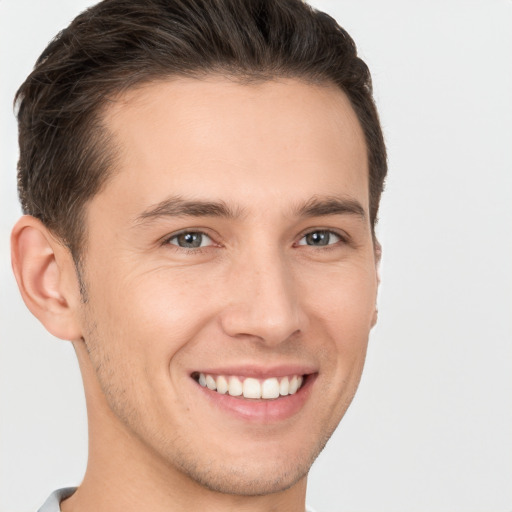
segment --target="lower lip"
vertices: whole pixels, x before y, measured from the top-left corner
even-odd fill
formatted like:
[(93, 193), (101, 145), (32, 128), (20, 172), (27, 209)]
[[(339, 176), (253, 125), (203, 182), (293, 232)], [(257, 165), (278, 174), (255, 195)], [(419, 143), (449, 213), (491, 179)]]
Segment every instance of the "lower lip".
[(299, 412), (304, 406), (310, 396), (312, 387), (316, 378), (317, 374), (311, 374), (307, 376), (303, 385), (295, 394), (283, 396), (278, 398), (269, 400), (265, 399), (256, 400), (239, 397), (234, 397), (228, 394), (221, 394), (206, 387), (203, 387), (195, 381), (198, 388), (204, 395), (207, 399), (219, 409), (227, 412), (240, 419), (260, 423), (269, 423), (286, 420)]

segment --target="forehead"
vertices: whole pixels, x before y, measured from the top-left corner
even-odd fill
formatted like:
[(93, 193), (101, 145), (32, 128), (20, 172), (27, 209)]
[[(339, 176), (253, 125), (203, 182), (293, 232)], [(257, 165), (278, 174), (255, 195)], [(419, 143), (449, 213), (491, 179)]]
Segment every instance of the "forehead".
[(118, 150), (117, 171), (105, 189), (121, 201), (140, 209), (159, 202), (166, 195), (184, 195), (208, 199), (214, 196), (229, 200), (231, 195), (241, 203), (255, 201), (282, 202), (284, 194), (291, 200), (303, 201), (312, 195), (356, 195), (366, 210), (368, 201), (368, 169), (364, 135), (346, 94), (332, 84), (313, 85), (294, 79), (285, 79), (246, 85), (218, 77), (204, 79), (171, 79), (151, 83), (125, 93), (110, 106), (105, 115), (105, 123)]

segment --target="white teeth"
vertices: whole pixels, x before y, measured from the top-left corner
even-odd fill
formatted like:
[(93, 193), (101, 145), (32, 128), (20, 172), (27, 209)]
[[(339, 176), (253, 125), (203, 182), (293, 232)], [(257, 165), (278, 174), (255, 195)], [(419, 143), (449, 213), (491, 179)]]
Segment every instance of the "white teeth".
[(206, 375), (206, 385), (209, 389), (214, 390), (216, 390), (216, 384), (215, 380), (212, 376), (208, 375)]
[(278, 398), (280, 394), (280, 386), (277, 378), (270, 378), (264, 380), (262, 386), (262, 398), (267, 399), (271, 399)]
[(198, 381), (201, 386), (216, 391), (221, 394), (227, 394), (237, 397), (242, 396), (249, 399), (275, 399), (281, 396), (292, 395), (296, 393), (303, 383), (303, 376), (297, 375), (279, 378), (273, 377), (262, 380), (250, 377), (243, 379), (243, 383), (237, 376), (228, 376), (220, 375), (216, 377), (208, 374), (199, 373)]
[(225, 377), (223, 376), (219, 376), (216, 381), (217, 387), (217, 392), (222, 394), (226, 394), (227, 393), (229, 388), (228, 383)]
[(251, 378), (246, 378), (243, 383), (243, 396), (246, 398), (258, 399), (261, 398), (261, 387), (260, 383), (257, 379)]
[(293, 376), (289, 383), (289, 394), (295, 394), (298, 388), (298, 380), (297, 376)]
[(242, 395), (243, 391), (242, 383), (241, 382), (237, 377), (233, 376), (229, 377), (229, 382), (228, 387), (229, 385), (228, 393), (232, 396), (238, 396)]
[(279, 394), (283, 396), (285, 396), (289, 394), (289, 382), (288, 377), (284, 377), (281, 381), (279, 389)]

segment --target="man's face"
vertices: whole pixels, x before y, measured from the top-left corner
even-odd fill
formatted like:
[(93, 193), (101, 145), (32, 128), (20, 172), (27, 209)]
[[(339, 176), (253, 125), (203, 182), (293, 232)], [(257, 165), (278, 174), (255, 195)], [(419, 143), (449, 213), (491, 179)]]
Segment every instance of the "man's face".
[(92, 416), (102, 429), (113, 428), (130, 442), (129, 459), (149, 461), (175, 469), (210, 488), (233, 494), (262, 494), (286, 488), (303, 478), (350, 404), (360, 378), (370, 329), (373, 325), (377, 287), (376, 260), (368, 214), (368, 172), (364, 136), (346, 96), (334, 86), (312, 86), (291, 79), (243, 86), (214, 76), (207, 80), (168, 80), (125, 93), (106, 113), (106, 122), (119, 149), (118, 171), (88, 206), (84, 279), (88, 298), (81, 315), (88, 357), (80, 362), (96, 373), (102, 392), (88, 406), (109, 412)]

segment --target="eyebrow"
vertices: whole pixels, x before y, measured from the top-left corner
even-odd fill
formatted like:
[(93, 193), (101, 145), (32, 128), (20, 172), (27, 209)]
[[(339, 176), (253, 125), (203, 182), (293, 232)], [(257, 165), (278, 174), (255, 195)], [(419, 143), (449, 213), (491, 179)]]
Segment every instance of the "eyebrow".
[(318, 217), (323, 216), (348, 214), (357, 216), (364, 220), (366, 219), (366, 212), (362, 205), (357, 201), (353, 199), (334, 196), (323, 197), (315, 196), (303, 204), (299, 205), (295, 208), (294, 212), (297, 217)]
[[(179, 196), (172, 196), (150, 207), (137, 216), (134, 223), (139, 224), (163, 217), (218, 217), (230, 219), (240, 218), (244, 213), (244, 209), (240, 207), (232, 207), (223, 201), (187, 200)], [(359, 202), (353, 199), (334, 196), (315, 196), (291, 209), (294, 217), (317, 217), (333, 215), (354, 215), (364, 220), (366, 216), (365, 210)]]
[(149, 220), (161, 217), (220, 217), (232, 219), (240, 217), (242, 213), (242, 209), (237, 209), (231, 208), (226, 202), (220, 201), (186, 200), (179, 196), (172, 196), (149, 208), (143, 212), (136, 218), (135, 223), (143, 223)]

